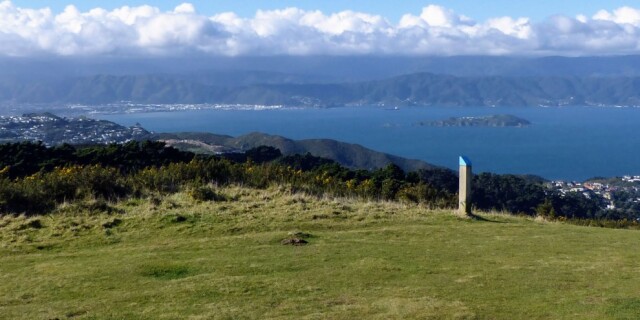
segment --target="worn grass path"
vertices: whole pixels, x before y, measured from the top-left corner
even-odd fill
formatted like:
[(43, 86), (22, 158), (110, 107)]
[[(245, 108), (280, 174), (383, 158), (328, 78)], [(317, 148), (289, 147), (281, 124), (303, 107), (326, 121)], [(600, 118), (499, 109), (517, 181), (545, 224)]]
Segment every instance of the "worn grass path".
[[(319, 199), (277, 191), (232, 188), (223, 190), (232, 201), (195, 203), (182, 193), (159, 202), (133, 201), (118, 205), (125, 213), (89, 213), (87, 208), (68, 206), (58, 214), (39, 218), (7, 217), (0, 219), (0, 318), (8, 319), (441, 319), (637, 319), (640, 314), (640, 231), (591, 228), (498, 215), (483, 215), (489, 221), (476, 221), (459, 218), (450, 213), (391, 203), (360, 202), (352, 200)], [(279, 244), (293, 230), (311, 234), (307, 246), (287, 246)]]

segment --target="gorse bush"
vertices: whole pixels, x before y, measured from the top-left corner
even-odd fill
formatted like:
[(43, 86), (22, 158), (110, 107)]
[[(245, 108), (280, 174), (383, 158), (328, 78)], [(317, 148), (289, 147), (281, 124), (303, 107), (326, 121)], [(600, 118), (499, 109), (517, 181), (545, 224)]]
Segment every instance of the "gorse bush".
[[(394, 164), (373, 171), (348, 169), (330, 160), (307, 155), (282, 156), (279, 150), (271, 147), (260, 147), (243, 154), (233, 154), (222, 156), (199, 156), (167, 147), (161, 142), (146, 142), (77, 148), (67, 145), (47, 149), (43, 144), (25, 143), (0, 145), (0, 214), (21, 214), (35, 215), (53, 211), (60, 204), (82, 200), (97, 200), (111, 202), (133, 198), (155, 198), (185, 191), (196, 201), (221, 201), (220, 197), (211, 186), (240, 185), (253, 188), (284, 187), (294, 192), (301, 192), (318, 196), (355, 197), (364, 199), (398, 201), (423, 205), (433, 208), (454, 208), (457, 204), (457, 176), (453, 171), (445, 169), (423, 170), (407, 173)], [(483, 173), (474, 177), (472, 205), (479, 210), (501, 210), (519, 214), (540, 215), (550, 218), (597, 219), (635, 219), (630, 213), (612, 213), (602, 209), (601, 198), (590, 199), (576, 195), (561, 195), (545, 188), (540, 183), (517, 176)]]
[(196, 201), (226, 201), (227, 197), (215, 191), (215, 189), (210, 185), (205, 186), (199, 186), (193, 187), (188, 190), (188, 194)]
[[(282, 157), (278, 149), (263, 147), (248, 151), (246, 155), (233, 155), (229, 158), (219, 157), (195, 157), (192, 153), (181, 152), (158, 143), (142, 142), (122, 145), (96, 146), (77, 150), (70, 146), (47, 148), (39, 144), (21, 143), (3, 147), (19, 154), (2, 157), (4, 166), (0, 170), (0, 213), (23, 213), (33, 215), (51, 212), (60, 204), (83, 200), (116, 201), (127, 198), (142, 198), (185, 191), (196, 201), (219, 201), (225, 198), (216, 193), (212, 186), (235, 184), (255, 188), (265, 188), (273, 185), (286, 187), (293, 191), (322, 196), (326, 195), (391, 200), (401, 199), (415, 203), (429, 203), (433, 206), (448, 206), (454, 204), (455, 194), (436, 189), (420, 181), (409, 181), (402, 170), (394, 165), (371, 172), (362, 170), (349, 170), (332, 161), (307, 155), (303, 156)], [(35, 159), (23, 156), (36, 154), (51, 159)]]
[(423, 203), (432, 208), (453, 208), (457, 203), (457, 199), (455, 196), (448, 193), (446, 191), (438, 190), (422, 182), (419, 183), (407, 185), (399, 190), (396, 196), (398, 200), (411, 203)]
[(44, 185), (33, 180), (21, 179), (15, 181), (11, 181), (5, 177), (0, 180), (0, 212), (5, 213), (28, 213), (37, 214), (47, 212), (55, 208), (56, 202), (53, 196), (48, 191)]
[(2, 212), (35, 214), (44, 213), (54, 209), (57, 204), (76, 200), (93, 198), (113, 201), (128, 196), (133, 186), (115, 169), (92, 165), (94, 166), (73, 166), (62, 168), (55, 167), (51, 172), (39, 172), (21, 179), (10, 180), (6, 178), (0, 178), (0, 208)]

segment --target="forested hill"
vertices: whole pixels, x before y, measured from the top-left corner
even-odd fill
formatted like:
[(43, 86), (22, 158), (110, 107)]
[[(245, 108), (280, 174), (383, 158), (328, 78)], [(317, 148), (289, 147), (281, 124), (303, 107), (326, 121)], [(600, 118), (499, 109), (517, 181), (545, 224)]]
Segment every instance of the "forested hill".
[(433, 169), (438, 167), (423, 161), (404, 158), (372, 150), (357, 144), (352, 144), (329, 139), (316, 139), (294, 140), (280, 136), (254, 132), (249, 134), (236, 137), (206, 133), (160, 133), (150, 135), (146, 138), (165, 141), (169, 144), (184, 150), (209, 153), (243, 151), (261, 146), (270, 146), (278, 149), (285, 155), (304, 154), (309, 153), (314, 156), (329, 159), (349, 168), (360, 169), (375, 169), (382, 168), (392, 163), (408, 172), (423, 169)]
[(382, 80), (346, 83), (300, 83), (290, 79), (284, 83), (265, 74), (261, 82), (243, 85), (231, 79), (225, 87), (224, 75), (214, 81), (210, 78), (177, 76), (173, 75), (153, 75), (117, 76), (103, 75), (62, 79), (21, 80), (6, 76), (0, 79), (0, 102), (23, 103), (76, 103), (99, 104), (129, 101), (140, 103), (206, 103), (305, 106), (325, 107), (330, 106), (358, 105), (477, 106), (554, 106), (562, 105), (631, 106), (640, 105), (640, 77), (613, 76), (609, 77), (586, 77), (532, 76), (522, 77), (500, 76), (472, 76), (464, 77), (426, 73), (415, 73)]

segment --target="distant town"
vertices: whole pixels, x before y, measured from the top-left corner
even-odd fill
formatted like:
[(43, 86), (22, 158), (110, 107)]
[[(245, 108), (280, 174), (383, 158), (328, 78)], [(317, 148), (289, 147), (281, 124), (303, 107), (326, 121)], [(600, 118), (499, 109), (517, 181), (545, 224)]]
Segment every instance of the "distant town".
[(289, 109), (293, 108), (280, 105), (229, 104), (210, 104), (206, 103), (198, 104), (159, 104), (137, 103), (126, 101), (122, 101), (117, 103), (95, 105), (75, 104), (38, 104), (0, 105), (0, 111), (4, 114), (21, 115), (26, 110), (33, 114), (40, 113), (48, 113), (69, 116), (73, 116), (97, 114), (119, 114), (159, 112), (185, 111), (204, 110), (271, 110), (287, 108)]
[(640, 212), (640, 176), (631, 176), (627, 175), (622, 177), (592, 179), (584, 182), (578, 182), (574, 181), (570, 182), (558, 180), (545, 183), (549, 189), (554, 189), (563, 194), (573, 193), (580, 194), (585, 197), (591, 199), (595, 197), (603, 199), (604, 208), (611, 210), (631, 210), (636, 212)]
[(69, 118), (56, 116), (50, 113), (33, 113), (20, 116), (0, 116), (0, 143), (6, 142), (27, 141), (35, 142), (40, 141), (46, 145), (56, 145), (65, 143), (72, 144), (99, 144), (122, 143), (141, 138), (150, 133), (139, 125), (125, 127), (109, 121), (97, 120), (86, 117)]

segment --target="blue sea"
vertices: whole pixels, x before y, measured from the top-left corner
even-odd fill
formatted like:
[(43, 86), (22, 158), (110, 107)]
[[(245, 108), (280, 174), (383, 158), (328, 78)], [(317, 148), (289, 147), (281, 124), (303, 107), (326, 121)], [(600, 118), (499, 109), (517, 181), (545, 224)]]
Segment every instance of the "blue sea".
[[(609, 177), (627, 175), (640, 175), (640, 108), (606, 108), (584, 107), (540, 108), (494, 108), (408, 107), (392, 110), (376, 107), (345, 107), (341, 108), (315, 109), (236, 110), (202, 110), (167, 112), (100, 115), (96, 117), (129, 126), (137, 122), (147, 129), (158, 132), (200, 131), (237, 136), (252, 132), (261, 132), (279, 135), (294, 139), (327, 138), (359, 144), (372, 149), (455, 169), (458, 164), (458, 155), (466, 155), (473, 163), (474, 172), (488, 172), (538, 175), (548, 179), (557, 179), (581, 181), (596, 176)], [(437, 120), (450, 117), (491, 115), (494, 114), (511, 114), (529, 120), (533, 125), (526, 127), (432, 127), (415, 125), (420, 121)]]

